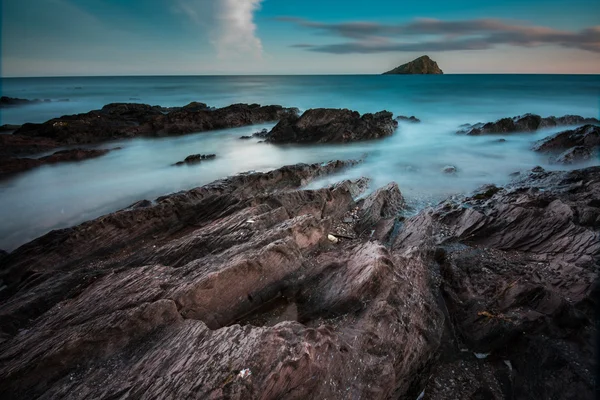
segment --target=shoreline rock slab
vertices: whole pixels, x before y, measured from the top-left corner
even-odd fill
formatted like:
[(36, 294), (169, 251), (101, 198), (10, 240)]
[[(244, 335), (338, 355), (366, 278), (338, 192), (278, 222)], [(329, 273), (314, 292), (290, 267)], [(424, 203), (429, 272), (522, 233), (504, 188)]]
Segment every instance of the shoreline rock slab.
[(552, 116), (544, 118), (535, 114), (526, 114), (510, 118), (503, 118), (494, 122), (483, 123), (479, 123), (471, 125), (467, 124), (463, 126), (457, 133), (471, 135), (491, 134), (500, 133), (527, 132), (534, 132), (539, 129), (559, 126), (589, 124), (599, 124), (600, 122), (594, 118), (589, 118), (573, 115), (566, 115), (562, 117), (556, 117)]
[(172, 165), (177, 166), (178, 166), (186, 164), (196, 164), (201, 162), (201, 161), (213, 159), (217, 156), (214, 154), (196, 154), (188, 156), (182, 161), (180, 161)]

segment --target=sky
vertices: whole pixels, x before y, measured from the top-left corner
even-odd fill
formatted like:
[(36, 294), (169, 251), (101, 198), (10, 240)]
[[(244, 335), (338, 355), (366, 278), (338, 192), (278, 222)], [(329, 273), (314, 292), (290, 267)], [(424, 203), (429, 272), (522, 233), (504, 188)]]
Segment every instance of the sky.
[(445, 73), (575, 73), (600, 74), (600, 1), (596, 0), (466, 0), (414, 2), (394, 0), (15, 0), (2, 0), (2, 76), (182, 75), (217, 74), (375, 74), (383, 72), (425, 54), (436, 60)]

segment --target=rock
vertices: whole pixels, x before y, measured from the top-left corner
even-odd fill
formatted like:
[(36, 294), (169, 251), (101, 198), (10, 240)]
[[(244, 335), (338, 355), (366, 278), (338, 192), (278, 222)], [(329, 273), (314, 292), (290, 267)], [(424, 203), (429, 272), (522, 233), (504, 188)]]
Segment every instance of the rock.
[(592, 156), (592, 151), (588, 147), (582, 146), (577, 146), (569, 149), (560, 154), (554, 161), (560, 164), (572, 164), (582, 162), (589, 160)]
[(416, 123), (422, 122), (419, 119), (414, 116), (409, 117), (403, 116), (399, 116), (394, 119), (397, 121), (402, 121)]
[(341, 143), (375, 139), (392, 135), (398, 124), (392, 117), (392, 113), (384, 111), (373, 114), (365, 114), (361, 116), (358, 112), (345, 109), (310, 109), (303, 113), (301, 117), (291, 116), (283, 119), (267, 134), (267, 141), (273, 143)]
[(404, 74), (443, 74), (443, 71), (438, 67), (437, 63), (430, 58), (426, 54), (412, 61), (402, 65), (387, 72), (383, 73), (383, 75)]
[(448, 165), (442, 168), (442, 172), (448, 174), (454, 174), (457, 172), (457, 168), (455, 166), (451, 165)]
[(376, 238), (383, 240), (384, 237), (388, 235), (389, 231), (385, 230), (390, 228), (394, 224), (388, 224), (389, 220), (394, 220), (405, 206), (405, 202), (397, 184), (392, 182), (374, 192), (359, 203), (360, 210), (358, 214), (359, 221), (356, 225), (355, 230), (358, 235), (365, 234), (370, 234), (371, 230), (377, 231), (377, 235), (374, 234)]
[(480, 123), (472, 125), (460, 126), (464, 129), (459, 130), (458, 133), (470, 135), (474, 135), (500, 133), (527, 132), (533, 132), (543, 128), (561, 125), (573, 125), (587, 123), (600, 123), (596, 118), (586, 118), (579, 116), (575, 116), (569, 115), (558, 118), (551, 116), (552, 117), (543, 118), (538, 115), (532, 114), (525, 114), (525, 115), (502, 119), (484, 124)]
[(31, 100), (4, 96), (0, 97), (0, 108), (2, 108), (14, 106), (18, 106), (31, 104), (40, 102), (40, 100), (36, 99), (37, 100), (32, 100)]
[(476, 200), (485, 200), (493, 197), (496, 193), (500, 191), (501, 189), (496, 186), (492, 184), (488, 184), (483, 186), (474, 192), (471, 198), (469, 199)]
[(73, 149), (58, 151), (48, 156), (37, 158), (0, 158), (0, 177), (28, 170), (46, 164), (51, 164), (69, 162), (74, 162), (99, 157), (104, 155), (110, 151), (119, 149), (121, 148), (105, 149), (86, 149), (76, 148), (78, 149)]
[(187, 392), (198, 398), (348, 398), (386, 398), (407, 393), (413, 381), (436, 355), (444, 320), (429, 289), (428, 266), (418, 259), (395, 255), (376, 241), (359, 240), (328, 245), (328, 227), (357, 205), (351, 195), (355, 184), (350, 181), (318, 190), (297, 190), (298, 186), (324, 174), (336, 172), (350, 164), (338, 163), (288, 166), (268, 173), (241, 174), (197, 189), (160, 198), (150, 207), (123, 210), (66, 230), (54, 231), (14, 251), (0, 270), (8, 288), (1, 292), (0, 328), (7, 337), (0, 345), (0, 396), (22, 399), (44, 396), (51, 398), (117, 397), (126, 392), (157, 398), (176, 398)]
[(214, 159), (217, 156), (214, 154), (206, 154), (208, 155), (200, 154), (195, 154), (187, 157), (182, 161), (172, 164), (177, 166), (185, 164), (193, 164), (198, 163), (204, 160)]
[(253, 133), (252, 136), (252, 137), (265, 138), (268, 136), (269, 131), (265, 128), (264, 127), (261, 131)]
[(501, 143), (507, 142), (506, 141), (506, 139), (502, 138), (498, 139), (497, 138), (496, 142)]
[(10, 132), (18, 129), (22, 126), (20, 125), (5, 124), (1, 126), (0, 127), (0, 132)]
[[(433, 365), (421, 387), (429, 399), (466, 398), (553, 398), (557, 399), (594, 398), (594, 383), (596, 367), (596, 309), (598, 305), (598, 263), (600, 259), (600, 236), (597, 230), (600, 223), (600, 210), (598, 203), (590, 200), (600, 198), (600, 166), (568, 172), (548, 172), (528, 175), (484, 199), (450, 200), (431, 210), (427, 210), (406, 221), (392, 248), (392, 253), (420, 250), (432, 264), (433, 281), (440, 282), (440, 295), (447, 310), (445, 333), (440, 351), (440, 362)], [(476, 359), (473, 353), (491, 354), (486, 359)]]
[(204, 103), (191, 103), (183, 107), (166, 108), (134, 103), (113, 103), (105, 106), (100, 110), (96, 110), (83, 114), (65, 116), (53, 119), (42, 124), (25, 124), (13, 134), (21, 136), (50, 138), (62, 144), (94, 143), (114, 139), (141, 136), (157, 136), (176, 135), (242, 126), (278, 120), (285, 116), (296, 115), (297, 110), (275, 106), (268, 106), (237, 104), (218, 109), (208, 109)]
[(252, 139), (252, 136), (241, 136), (239, 139), (247, 140), (248, 139)]
[(571, 130), (562, 131), (539, 141), (533, 146), (533, 151), (552, 153), (556, 153), (561, 152), (575, 146), (583, 146), (589, 148), (600, 146), (600, 127), (593, 125), (584, 125), (584, 126)]
[(532, 172), (537, 173), (541, 173), (545, 172), (545, 169), (544, 168), (540, 166), (537, 166), (532, 169)]
[(10, 134), (0, 134), (0, 158), (4, 157), (25, 156), (50, 150), (60, 146), (60, 144), (54, 140), (46, 138), (32, 137)]

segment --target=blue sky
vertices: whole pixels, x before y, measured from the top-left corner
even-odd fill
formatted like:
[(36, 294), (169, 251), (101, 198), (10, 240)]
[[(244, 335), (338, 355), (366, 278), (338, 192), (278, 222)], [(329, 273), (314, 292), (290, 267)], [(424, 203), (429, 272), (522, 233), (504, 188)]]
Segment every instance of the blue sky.
[(424, 54), (434, 58), (446, 73), (600, 73), (600, 0), (520, 0), (488, 1), (474, 0), (407, 2), (392, 0), (351, 1), (347, 0), (2, 0), (2, 76), (134, 75), (173, 74), (286, 74), (379, 73)]

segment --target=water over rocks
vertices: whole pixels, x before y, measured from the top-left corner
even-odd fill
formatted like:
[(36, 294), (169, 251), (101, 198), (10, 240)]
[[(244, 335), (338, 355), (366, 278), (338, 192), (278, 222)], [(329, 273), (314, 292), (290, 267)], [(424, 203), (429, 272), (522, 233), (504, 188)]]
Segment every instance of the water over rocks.
[(492, 134), (499, 133), (528, 132), (533, 132), (539, 129), (567, 125), (594, 124), (600, 123), (596, 118), (587, 118), (575, 115), (567, 115), (560, 117), (556, 117), (552, 116), (544, 118), (535, 114), (526, 114), (510, 118), (503, 118), (494, 122), (482, 123), (473, 124), (473, 125), (466, 124), (458, 133), (470, 135)]

